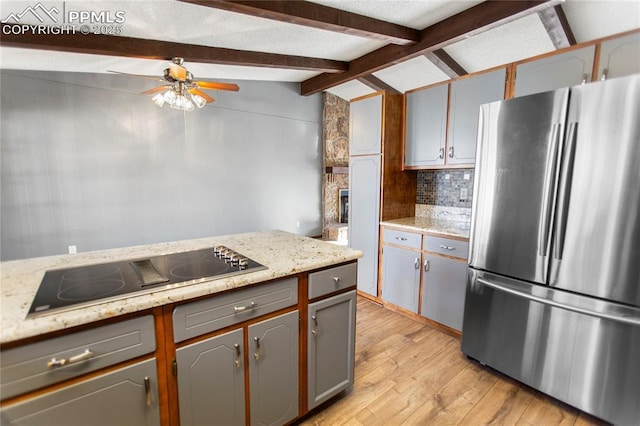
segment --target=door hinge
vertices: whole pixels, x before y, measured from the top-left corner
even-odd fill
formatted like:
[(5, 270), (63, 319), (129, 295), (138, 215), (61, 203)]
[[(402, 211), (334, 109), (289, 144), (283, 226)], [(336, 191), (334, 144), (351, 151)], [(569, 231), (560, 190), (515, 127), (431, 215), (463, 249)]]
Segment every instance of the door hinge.
[(178, 373), (177, 362), (175, 358), (174, 358), (172, 362), (172, 371), (174, 376), (177, 377)]

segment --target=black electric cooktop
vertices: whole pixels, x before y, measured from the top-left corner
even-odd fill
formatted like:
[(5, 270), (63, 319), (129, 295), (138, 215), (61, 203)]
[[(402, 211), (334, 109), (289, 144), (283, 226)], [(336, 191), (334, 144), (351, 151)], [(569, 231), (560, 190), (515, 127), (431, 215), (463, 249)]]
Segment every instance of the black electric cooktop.
[(123, 296), (133, 293), (148, 293), (181, 284), (185, 285), (266, 269), (266, 267), (224, 246), (137, 259), (46, 271), (29, 311), (28, 317), (57, 312), (123, 298)]

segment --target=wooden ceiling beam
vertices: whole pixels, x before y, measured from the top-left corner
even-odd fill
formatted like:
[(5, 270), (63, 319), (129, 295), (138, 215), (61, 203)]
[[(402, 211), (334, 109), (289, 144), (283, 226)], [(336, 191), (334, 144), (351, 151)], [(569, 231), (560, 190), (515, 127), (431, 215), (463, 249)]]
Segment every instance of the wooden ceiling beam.
[(184, 2), (273, 20), (356, 36), (374, 39), (393, 44), (405, 45), (412, 44), (418, 41), (420, 35), (418, 30), (388, 22), (306, 1), (263, 1), (259, 0), (251, 1), (205, 0), (178, 0)]
[(448, 54), (443, 49), (439, 49), (432, 52), (428, 52), (423, 55), (435, 65), (442, 71), (450, 78), (455, 78), (469, 73)]
[(430, 51), (435, 51), (465, 38), (514, 20), (531, 13), (535, 13), (559, 3), (555, 0), (541, 1), (487, 1), (479, 4), (422, 30), (419, 42), (410, 46), (388, 45), (369, 53), (350, 62), (348, 71), (334, 74), (321, 74), (301, 83), (301, 95), (309, 95), (380, 70), (394, 64), (399, 63)]
[(169, 60), (176, 56), (184, 58), (188, 62), (194, 62), (229, 65), (304, 70), (328, 73), (343, 72), (347, 70), (348, 63), (334, 60), (230, 49), (163, 41), (109, 35), (56, 34), (51, 35), (17, 31), (5, 30), (5, 26), (13, 26), (20, 25), (2, 23), (2, 37), (0, 37), (0, 45), (14, 47), (91, 54), (149, 59)]
[(566, 16), (560, 4), (552, 8), (547, 9), (538, 13), (543, 25), (556, 49), (559, 49), (575, 45), (577, 42)]
[(374, 90), (379, 91), (386, 91), (387, 93), (400, 94), (399, 91), (373, 75), (368, 75), (357, 78), (359, 79), (357, 80)]

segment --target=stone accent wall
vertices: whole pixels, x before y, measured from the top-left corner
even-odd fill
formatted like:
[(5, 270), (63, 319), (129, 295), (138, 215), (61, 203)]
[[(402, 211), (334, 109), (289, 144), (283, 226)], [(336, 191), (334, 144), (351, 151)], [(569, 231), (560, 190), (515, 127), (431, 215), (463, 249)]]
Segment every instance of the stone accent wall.
[[(328, 92), (323, 92), (323, 159), (324, 167), (341, 166), (348, 166), (349, 160), (349, 102)], [(324, 173), (323, 186), (323, 237), (329, 239), (338, 239), (333, 235), (339, 220), (338, 212), (339, 196), (339, 189), (348, 189), (349, 183), (348, 174), (332, 174)]]

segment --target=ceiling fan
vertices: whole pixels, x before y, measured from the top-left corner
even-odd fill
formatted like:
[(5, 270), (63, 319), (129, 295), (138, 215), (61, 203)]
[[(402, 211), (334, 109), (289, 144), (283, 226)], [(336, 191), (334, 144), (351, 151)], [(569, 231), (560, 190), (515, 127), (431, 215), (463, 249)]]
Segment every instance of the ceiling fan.
[(174, 57), (168, 68), (164, 70), (164, 77), (158, 77), (127, 73), (116, 71), (108, 70), (109, 72), (137, 77), (141, 77), (166, 82), (166, 84), (145, 91), (140, 94), (156, 94), (152, 98), (155, 104), (161, 107), (166, 103), (172, 108), (187, 111), (193, 111), (194, 105), (201, 109), (208, 103), (214, 102), (215, 99), (200, 89), (211, 90), (216, 90), (239, 91), (238, 84), (202, 81), (198, 81), (194, 80), (193, 74), (183, 66), (184, 59), (179, 57)]

